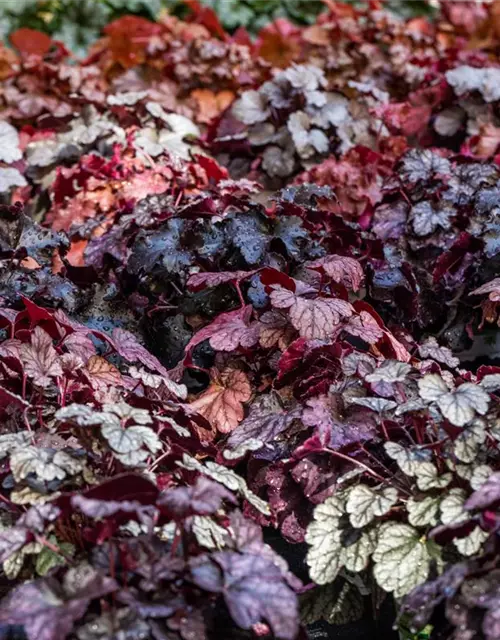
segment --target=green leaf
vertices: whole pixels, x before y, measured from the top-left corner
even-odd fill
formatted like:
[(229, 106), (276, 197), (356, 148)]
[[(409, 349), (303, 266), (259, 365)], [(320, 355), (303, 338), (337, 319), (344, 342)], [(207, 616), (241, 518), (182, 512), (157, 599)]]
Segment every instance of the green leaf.
[(412, 497), (407, 501), (408, 520), (410, 524), (416, 527), (431, 526), (436, 525), (440, 500), (439, 497), (428, 496), (418, 501)]
[(342, 548), (340, 537), (339, 521), (344, 512), (344, 500), (338, 496), (332, 496), (323, 503), (317, 506), (314, 511), (314, 518), (307, 530), (305, 540), (310, 546), (307, 556), (307, 562), (310, 569), (310, 575), (312, 580), (320, 585), (332, 582), (336, 577), (343, 565)]
[(415, 587), (425, 581), (428, 576), (431, 557), (431, 546), (420, 535), (417, 530), (407, 524), (393, 524), (389, 523), (381, 528), (378, 543), (372, 557), (375, 563), (374, 576), (378, 584), (383, 590), (394, 593), (394, 597), (400, 598), (408, 593)]
[[(37, 574), (44, 577), (49, 571), (55, 567), (63, 565), (67, 562), (64, 557), (48, 548), (44, 546), (37, 556), (35, 567)], [(50, 536), (49, 541), (59, 547), (64, 554), (71, 557), (75, 551), (75, 547), (71, 543), (65, 542), (59, 543), (55, 537), (56, 536)]]
[(387, 513), (397, 500), (398, 496), (397, 490), (391, 487), (383, 489), (373, 489), (361, 483), (350, 490), (346, 505), (346, 509), (352, 526), (356, 528), (362, 528), (371, 522), (375, 516), (381, 516)]
[(318, 587), (307, 592), (300, 598), (301, 619), (304, 624), (311, 624), (320, 620), (324, 620), (330, 624), (335, 625), (346, 624), (360, 619), (363, 613), (363, 599), (356, 586), (339, 576), (332, 584)]
[(417, 485), (420, 490), (425, 491), (432, 489), (441, 489), (447, 486), (452, 481), (452, 475), (449, 473), (445, 473), (441, 475), (438, 475), (438, 471), (435, 465), (429, 462), (424, 462), (419, 465), (417, 473)]

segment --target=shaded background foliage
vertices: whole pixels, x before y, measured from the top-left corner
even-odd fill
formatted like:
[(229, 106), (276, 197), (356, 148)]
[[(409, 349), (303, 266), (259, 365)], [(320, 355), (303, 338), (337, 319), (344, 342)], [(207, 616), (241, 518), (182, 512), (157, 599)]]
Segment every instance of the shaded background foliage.
[[(185, 17), (196, 2), (180, 0), (3, 0), (0, 7), (0, 37), (4, 38), (17, 29), (26, 27), (44, 31), (56, 39), (63, 41), (67, 47), (77, 55), (83, 55), (88, 45), (101, 35), (103, 27), (111, 21), (124, 15), (131, 14), (154, 20), (162, 11), (166, 10), (180, 17)], [(202, 0), (201, 4), (214, 9), (226, 30), (233, 31), (240, 27), (244, 27), (251, 33), (255, 33), (269, 22), (278, 18), (287, 18), (299, 24), (312, 24), (318, 14), (326, 9), (324, 0)], [(385, 5), (393, 12), (403, 17), (433, 14), (434, 9), (427, 0), (389, 0)], [(354, 0), (348, 0), (350, 4), (359, 5), (367, 4)]]

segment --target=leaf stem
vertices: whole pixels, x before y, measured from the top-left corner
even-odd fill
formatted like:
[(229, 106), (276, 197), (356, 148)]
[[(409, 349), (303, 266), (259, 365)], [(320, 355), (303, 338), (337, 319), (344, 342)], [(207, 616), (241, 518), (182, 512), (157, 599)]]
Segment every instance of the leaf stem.
[(357, 460), (339, 452), (328, 449), (328, 452), (332, 455), (339, 458), (352, 463), (358, 466), (370, 475), (375, 478), (382, 482), (386, 482), (386, 479), (382, 476), (363, 463)]

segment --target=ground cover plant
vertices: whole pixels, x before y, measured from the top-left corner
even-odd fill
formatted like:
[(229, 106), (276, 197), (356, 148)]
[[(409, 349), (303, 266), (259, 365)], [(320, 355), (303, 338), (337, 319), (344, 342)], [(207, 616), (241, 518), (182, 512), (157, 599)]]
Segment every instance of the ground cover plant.
[(303, 639), (338, 636), (497, 640), (499, 595), (500, 345), (498, 338), (500, 290), (500, 14), (498, 4), (444, 3), (436, 20), (397, 17), (374, 1), (365, 7), (331, 2), (313, 24), (299, 27), (281, 18), (265, 27), (254, 41), (243, 31), (227, 34), (215, 13), (193, 3), (185, 20), (166, 13), (156, 22), (137, 16), (124, 16), (108, 24), (85, 58), (77, 62), (62, 42), (26, 28), (14, 32), (1, 49), (0, 200), (0, 635), (33, 640), (136, 640)]

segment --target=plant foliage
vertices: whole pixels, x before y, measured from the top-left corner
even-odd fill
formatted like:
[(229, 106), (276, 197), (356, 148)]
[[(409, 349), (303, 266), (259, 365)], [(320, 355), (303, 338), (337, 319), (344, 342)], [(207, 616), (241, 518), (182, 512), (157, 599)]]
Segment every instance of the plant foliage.
[(497, 357), (500, 294), (498, 64), (500, 18), (496, 5), (444, 4), (437, 21), (398, 18), (374, 2), (366, 9), (335, 3), (310, 26), (298, 27), (281, 18), (264, 28), (254, 43), (243, 33), (228, 35), (212, 11), (193, 3), (186, 21), (164, 13), (156, 23), (135, 15), (112, 20), (81, 63), (58, 41), (30, 28), (17, 30), (0, 50), (2, 118), (0, 132), (0, 557), (5, 595), (0, 604), (0, 621), (7, 634), (20, 629), (29, 640), (121, 638), (163, 640), (304, 639), (317, 622), (341, 626), (400, 605), (400, 628), (419, 637), (498, 640), (500, 369)]

